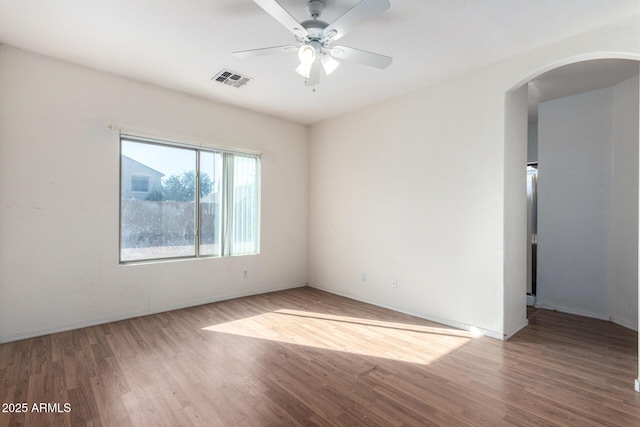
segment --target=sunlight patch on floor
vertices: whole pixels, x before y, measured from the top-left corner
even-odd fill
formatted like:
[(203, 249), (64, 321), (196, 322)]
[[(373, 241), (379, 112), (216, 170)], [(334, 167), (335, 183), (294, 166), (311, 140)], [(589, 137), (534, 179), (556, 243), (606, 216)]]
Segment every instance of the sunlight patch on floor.
[(428, 364), (453, 351), (473, 339), (472, 333), (465, 331), (440, 327), (392, 322), (303, 311), (283, 309), (203, 328), (206, 330), (317, 348), (396, 360), (404, 362)]

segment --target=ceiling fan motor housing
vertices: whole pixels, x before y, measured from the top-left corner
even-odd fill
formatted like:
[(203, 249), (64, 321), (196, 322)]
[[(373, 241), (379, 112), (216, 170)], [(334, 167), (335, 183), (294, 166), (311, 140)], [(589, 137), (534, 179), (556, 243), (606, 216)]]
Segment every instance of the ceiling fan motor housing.
[(307, 9), (310, 15), (313, 19), (315, 19), (319, 18), (325, 8), (325, 4), (324, 1), (316, 0), (311, 0), (307, 2)]

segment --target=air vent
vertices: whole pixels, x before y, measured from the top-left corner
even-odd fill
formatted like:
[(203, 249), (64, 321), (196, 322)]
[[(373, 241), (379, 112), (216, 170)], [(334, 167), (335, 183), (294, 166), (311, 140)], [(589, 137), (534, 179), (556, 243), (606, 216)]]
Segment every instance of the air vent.
[(233, 87), (239, 88), (245, 85), (252, 80), (251, 78), (228, 70), (222, 70), (210, 80), (216, 81)]

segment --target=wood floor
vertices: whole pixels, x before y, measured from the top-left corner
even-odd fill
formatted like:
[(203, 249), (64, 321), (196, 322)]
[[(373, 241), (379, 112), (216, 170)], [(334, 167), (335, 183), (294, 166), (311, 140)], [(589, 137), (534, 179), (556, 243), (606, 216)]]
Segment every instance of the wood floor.
[[(610, 323), (542, 310), (530, 319), (530, 325), (506, 343), (486, 337), (473, 337), (469, 333), (307, 288), (302, 288), (164, 313), (0, 345), (0, 404), (14, 413), (0, 413), (0, 426), (90, 425), (95, 426), (301, 426), (318, 425), (375, 426), (636, 426), (640, 425), (640, 394), (633, 391), (633, 381), (637, 374), (637, 333)], [(28, 411), (17, 413), (9, 404), (27, 403)], [(49, 403), (48, 412), (33, 411), (33, 404)]]

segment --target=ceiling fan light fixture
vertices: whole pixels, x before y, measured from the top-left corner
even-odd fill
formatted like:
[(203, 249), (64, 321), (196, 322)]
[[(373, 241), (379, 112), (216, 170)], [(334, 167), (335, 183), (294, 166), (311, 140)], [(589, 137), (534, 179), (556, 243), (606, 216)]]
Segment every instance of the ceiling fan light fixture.
[(326, 74), (328, 76), (335, 71), (340, 64), (340, 63), (327, 54), (324, 54), (321, 59), (322, 64)]
[(302, 64), (306, 64), (309, 65), (313, 63), (316, 59), (316, 49), (312, 46), (307, 44), (302, 46), (298, 51), (298, 57)]
[(306, 64), (301, 62), (295, 70), (297, 73), (306, 79), (309, 79), (311, 72), (312, 64)]

